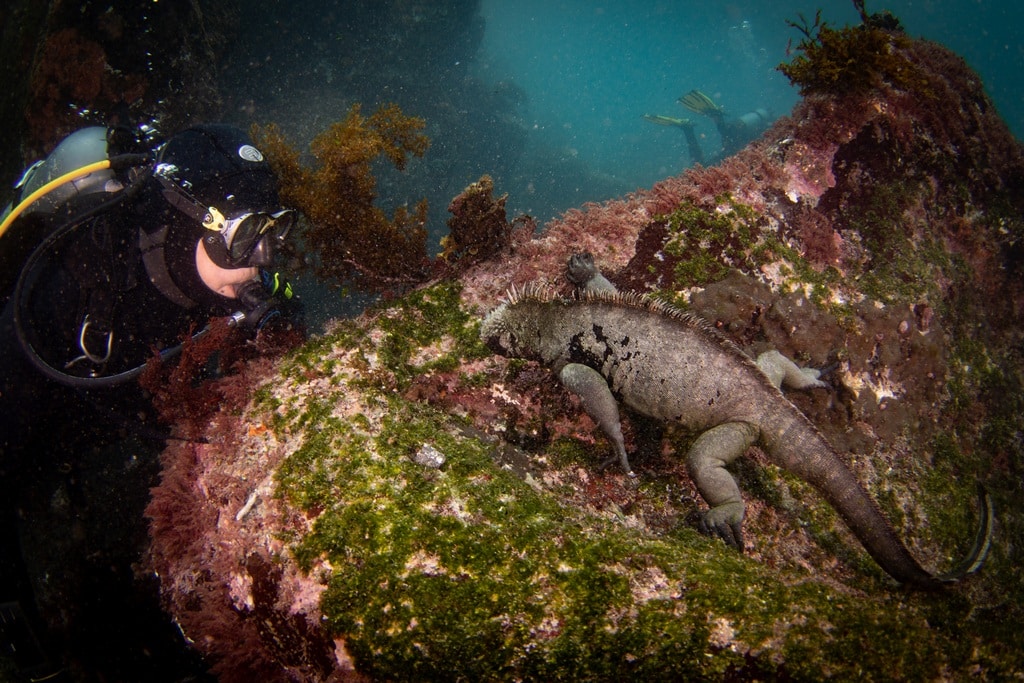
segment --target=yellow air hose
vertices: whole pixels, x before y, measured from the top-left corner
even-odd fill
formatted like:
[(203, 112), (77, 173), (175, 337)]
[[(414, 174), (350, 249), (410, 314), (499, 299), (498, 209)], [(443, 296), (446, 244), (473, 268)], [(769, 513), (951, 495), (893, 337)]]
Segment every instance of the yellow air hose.
[(33, 192), (15, 207), (0, 225), (0, 238), (9, 227), (25, 209), (38, 199), (59, 186), (77, 179), (96, 171), (104, 170), (111, 167), (111, 159), (106, 159), (79, 168), (69, 172), (47, 183)]

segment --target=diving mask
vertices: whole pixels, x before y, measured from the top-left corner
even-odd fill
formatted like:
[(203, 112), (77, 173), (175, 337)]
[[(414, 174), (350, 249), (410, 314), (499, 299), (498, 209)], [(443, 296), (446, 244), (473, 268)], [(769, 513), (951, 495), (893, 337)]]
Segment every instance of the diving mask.
[(283, 241), (296, 222), (295, 211), (284, 209), (273, 212), (247, 212), (228, 218), (216, 207), (206, 206), (181, 186), (166, 176), (158, 165), (156, 176), (163, 186), (163, 194), (170, 203), (185, 214), (190, 216), (211, 232), (202, 238), (208, 254), (215, 264), (227, 269), (269, 265), (273, 244)]
[(204, 227), (217, 233), (221, 239), (214, 240), (203, 238), (212, 261), (223, 267), (233, 268), (257, 265), (270, 265), (264, 262), (271, 243), (280, 243), (285, 239), (296, 221), (295, 212), (287, 209), (271, 213), (261, 212), (246, 213), (232, 218), (225, 218), (221, 212), (213, 207), (208, 207), (202, 223)]

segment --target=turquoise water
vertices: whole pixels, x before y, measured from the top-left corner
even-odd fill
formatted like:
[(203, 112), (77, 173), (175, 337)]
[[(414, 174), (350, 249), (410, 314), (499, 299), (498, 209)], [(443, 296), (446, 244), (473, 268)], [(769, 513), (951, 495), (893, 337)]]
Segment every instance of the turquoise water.
[[(486, 28), (482, 48), (472, 73), (492, 83), (514, 82), (526, 93), (521, 116), (534, 139), (552, 147), (560, 156), (576, 160), (632, 189), (676, 173), (691, 161), (681, 130), (653, 125), (640, 118), (646, 113), (693, 118), (706, 155), (715, 153), (720, 141), (710, 120), (687, 112), (675, 99), (697, 87), (736, 117), (762, 106), (775, 116), (789, 113), (799, 94), (775, 67), (787, 57), (788, 42), (797, 43), (801, 35), (785, 23), (802, 13), (812, 19), (816, 7), (822, 7), (822, 18), (834, 26), (860, 23), (851, 1), (803, 2), (594, 2), (583, 0), (482, 0)], [(909, 34), (940, 42), (963, 56), (982, 76), (995, 104), (1019, 138), (1024, 134), (1024, 4), (970, 0), (903, 1), (886, 4), (867, 2), (869, 13), (887, 8), (899, 17)]]
[[(431, 207), (429, 231), (435, 243), (446, 232), (447, 204), (454, 195), (485, 172), (493, 176), (497, 193), (509, 193), (509, 213), (530, 213), (543, 223), (582, 203), (614, 198), (680, 172), (694, 161), (681, 130), (644, 121), (645, 114), (692, 118), (708, 166), (722, 157), (721, 139), (711, 120), (683, 109), (676, 99), (694, 88), (702, 90), (734, 118), (760, 108), (774, 117), (788, 114), (800, 96), (776, 66), (796, 55), (790, 49), (803, 36), (786, 22), (822, 9), (822, 18), (834, 27), (861, 23), (850, 0), (764, 2), (669, 0), (598, 2), (583, 0), (454, 0), (443, 3), (411, 2), (390, 14), (369, 3), (268, 6), (266, 12), (245, 13), (232, 34), (248, 38), (231, 42), (220, 57), (228, 64), (217, 88), (225, 97), (227, 119), (242, 126), (276, 120), (295, 141), (305, 143), (358, 100), (369, 109), (383, 102), (396, 102), (409, 114), (425, 118), (433, 145), (422, 161), (411, 164), (404, 175), (382, 171), (380, 201), (385, 208), (427, 197)], [(901, 0), (888, 5), (912, 36), (924, 36), (954, 49), (979, 71), (998, 108), (1018, 136), (1024, 136), (1024, 8), (1016, 3), (969, 0)], [(882, 10), (883, 4), (868, 0), (868, 12)]]

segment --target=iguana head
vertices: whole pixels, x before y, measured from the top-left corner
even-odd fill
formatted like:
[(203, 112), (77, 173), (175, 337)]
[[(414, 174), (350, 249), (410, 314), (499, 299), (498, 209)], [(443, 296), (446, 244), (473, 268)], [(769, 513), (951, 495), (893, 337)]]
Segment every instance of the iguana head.
[(508, 323), (506, 319), (509, 304), (502, 303), (488, 314), (481, 325), (480, 338), (494, 353), (508, 357), (521, 357), (520, 345), (516, 332)]
[(512, 286), (507, 295), (507, 299), (487, 315), (481, 326), (480, 339), (495, 353), (511, 358), (534, 360), (549, 365), (557, 360), (565, 353), (567, 343), (563, 336), (563, 307), (569, 303), (559, 298), (549, 289), (541, 285), (532, 284), (520, 289)]
[(544, 362), (552, 359), (544, 357), (544, 350), (553, 322), (552, 312), (548, 305), (552, 298), (551, 294), (534, 285), (521, 290), (514, 287), (508, 291), (507, 301), (503, 302), (487, 315), (481, 326), (480, 338), (494, 353), (511, 358), (520, 358)]

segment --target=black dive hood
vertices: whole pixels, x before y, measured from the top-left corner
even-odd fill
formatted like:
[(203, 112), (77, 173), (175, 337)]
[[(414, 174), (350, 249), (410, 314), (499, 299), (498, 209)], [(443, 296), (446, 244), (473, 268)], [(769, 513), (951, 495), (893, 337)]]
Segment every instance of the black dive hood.
[[(207, 252), (216, 261), (221, 233), (203, 226), (204, 215), (211, 207), (227, 218), (248, 213), (280, 211), (277, 180), (267, 161), (246, 133), (231, 125), (209, 124), (190, 128), (170, 138), (158, 152), (153, 176), (165, 206), (174, 207), (169, 212), (147, 207), (146, 213), (161, 217), (157, 224), (145, 227), (140, 238), (144, 262), (151, 280), (166, 297), (187, 309), (199, 304), (221, 312), (235, 305), (232, 301), (213, 292), (204, 285), (196, 270), (195, 259), (196, 243), (201, 240), (208, 241)], [(262, 261), (270, 260), (265, 249), (253, 256)], [(220, 267), (242, 267), (217, 262)], [(260, 262), (245, 265), (270, 265)], [(150, 217), (142, 216), (144, 222)]]
[(222, 124), (209, 124), (188, 129), (172, 137), (159, 152), (157, 159), (157, 173), (175, 182), (190, 195), (207, 207), (214, 207), (227, 217), (250, 212), (272, 212), (280, 210), (277, 180), (268, 163), (247, 134), (235, 127)]

